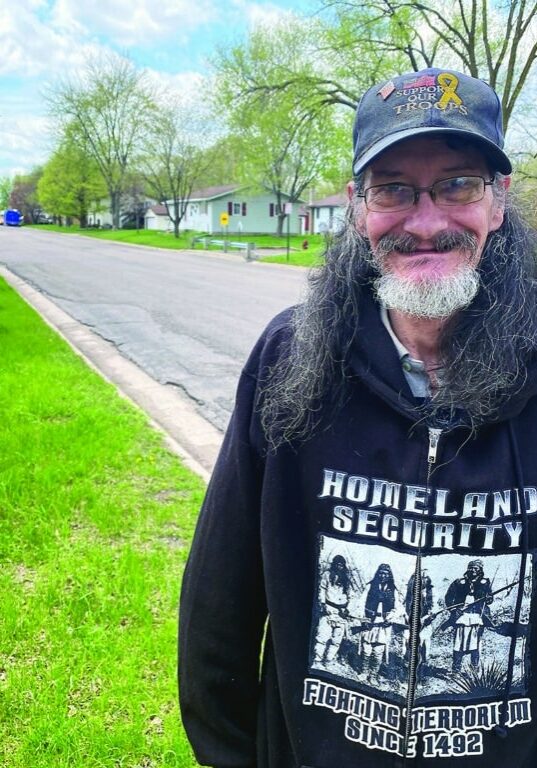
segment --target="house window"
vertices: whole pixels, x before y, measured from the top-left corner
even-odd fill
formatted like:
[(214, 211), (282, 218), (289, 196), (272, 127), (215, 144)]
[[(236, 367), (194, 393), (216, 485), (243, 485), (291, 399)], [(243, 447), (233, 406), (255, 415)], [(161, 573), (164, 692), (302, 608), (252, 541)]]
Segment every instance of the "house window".
[(233, 205), (233, 214), (236, 215), (240, 215), (241, 211), (241, 204), (237, 202), (234, 202)]
[(316, 208), (315, 211), (316, 218), (319, 219), (320, 215), (320, 208)]
[(275, 207), (274, 203), (269, 203), (269, 215), (270, 217), (274, 217), (275, 213)]
[(233, 215), (233, 204), (230, 200), (227, 204), (227, 210), (229, 216)]
[(242, 216), (246, 216), (247, 214), (247, 204), (246, 202), (242, 202)]

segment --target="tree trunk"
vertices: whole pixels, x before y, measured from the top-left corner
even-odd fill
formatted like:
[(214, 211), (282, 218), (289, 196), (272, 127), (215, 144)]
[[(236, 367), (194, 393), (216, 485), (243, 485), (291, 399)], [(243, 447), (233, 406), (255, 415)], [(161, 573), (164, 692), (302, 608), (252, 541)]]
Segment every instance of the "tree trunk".
[(277, 226), (277, 236), (282, 237), (283, 233), (284, 223), (286, 219), (286, 214), (284, 213), (278, 213)]
[(116, 230), (120, 228), (120, 193), (117, 191), (110, 191), (110, 200), (111, 202), (110, 209), (112, 217), (112, 228)]
[(175, 238), (179, 238), (180, 235), (179, 230), (181, 218), (179, 215), (179, 203), (176, 201), (174, 201), (174, 217), (173, 221), (174, 227), (174, 234)]

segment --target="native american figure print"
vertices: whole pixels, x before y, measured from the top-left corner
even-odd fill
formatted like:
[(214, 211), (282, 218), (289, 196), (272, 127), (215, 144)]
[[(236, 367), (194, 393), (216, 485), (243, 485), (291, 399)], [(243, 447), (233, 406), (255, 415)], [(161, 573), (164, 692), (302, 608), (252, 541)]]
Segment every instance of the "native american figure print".
[[(521, 573), (521, 555), (517, 553), (491, 554), (476, 556), (447, 553), (421, 555), (420, 632), (413, 652), (418, 654), (416, 701), (440, 699), (479, 699), (495, 695), (505, 687), (511, 638), (516, 634), (512, 691), (525, 692), (529, 669), (527, 661), (533, 554), (528, 554), (525, 573)], [(381, 693), (394, 701), (403, 702), (407, 690), (410, 652), (410, 615), (415, 592), (416, 555), (393, 551), (388, 547), (345, 540), (341, 537), (321, 535), (319, 539), (318, 571), (310, 653), (310, 670), (369, 693)], [(521, 580), (522, 600), (519, 622), (515, 625), (515, 608)]]

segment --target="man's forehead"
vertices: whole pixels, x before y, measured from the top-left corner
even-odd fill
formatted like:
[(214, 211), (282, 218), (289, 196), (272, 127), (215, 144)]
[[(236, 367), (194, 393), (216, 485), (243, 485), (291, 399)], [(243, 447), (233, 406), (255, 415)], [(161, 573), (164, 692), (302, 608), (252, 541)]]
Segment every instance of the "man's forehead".
[(474, 145), (443, 137), (422, 137), (424, 138), (408, 139), (392, 146), (372, 161), (364, 171), (366, 178), (372, 175), (379, 176), (394, 177), (404, 172), (415, 168), (436, 170), (440, 172), (457, 173), (486, 170), (488, 165), (486, 155)]

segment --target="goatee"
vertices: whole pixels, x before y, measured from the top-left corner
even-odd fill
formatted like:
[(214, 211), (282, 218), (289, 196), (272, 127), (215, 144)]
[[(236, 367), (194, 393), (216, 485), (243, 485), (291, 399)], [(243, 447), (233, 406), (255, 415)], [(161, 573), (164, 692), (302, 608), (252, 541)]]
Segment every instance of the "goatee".
[(398, 275), (385, 270), (385, 261), (388, 254), (393, 252), (406, 253), (416, 252), (419, 242), (412, 235), (395, 236), (388, 235), (381, 239), (374, 255), (376, 268), (383, 274), (374, 281), (374, 289), (379, 300), (387, 307), (418, 318), (446, 318), (470, 304), (479, 290), (480, 278), (476, 269), (470, 265), (477, 254), (477, 240), (473, 234), (466, 232), (445, 232), (437, 236), (433, 242), (435, 250), (441, 253), (456, 249), (467, 254), (467, 262), (462, 264), (452, 275), (431, 275), (418, 280)]

